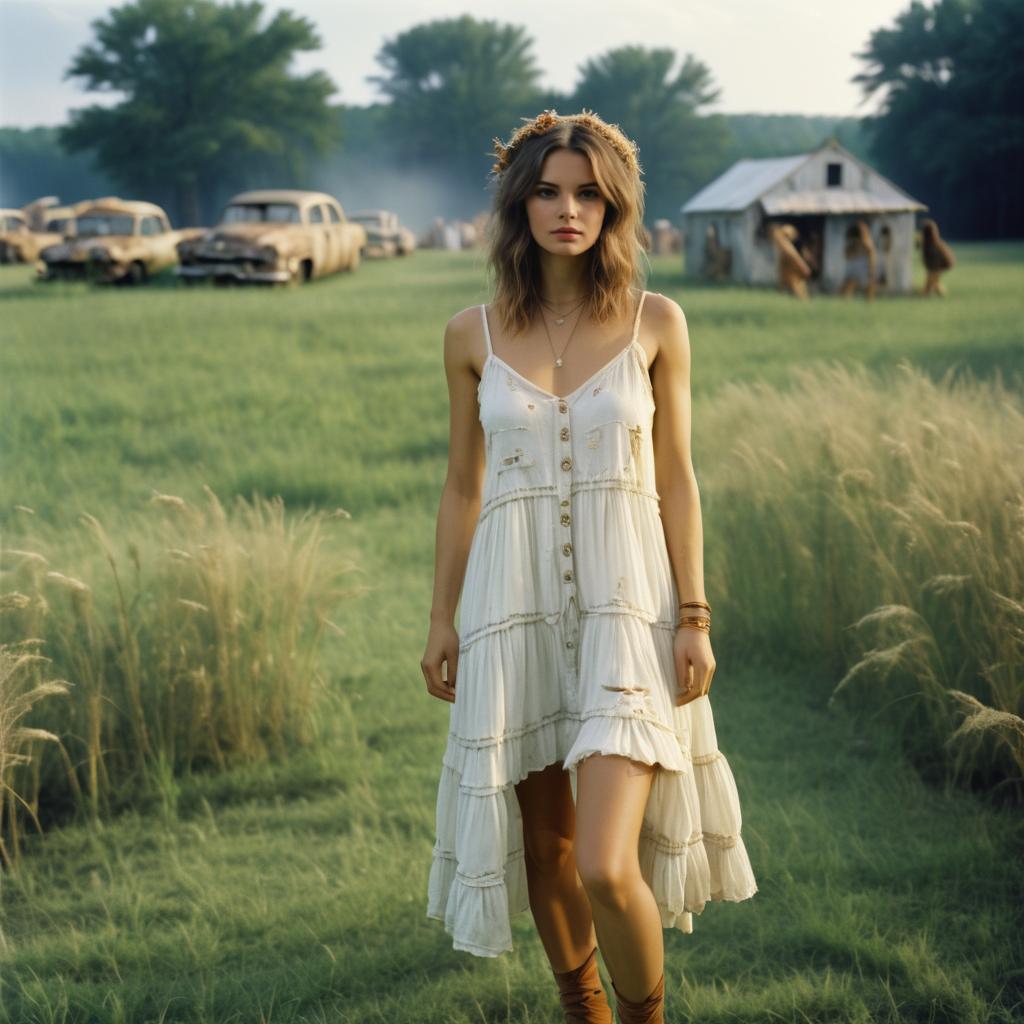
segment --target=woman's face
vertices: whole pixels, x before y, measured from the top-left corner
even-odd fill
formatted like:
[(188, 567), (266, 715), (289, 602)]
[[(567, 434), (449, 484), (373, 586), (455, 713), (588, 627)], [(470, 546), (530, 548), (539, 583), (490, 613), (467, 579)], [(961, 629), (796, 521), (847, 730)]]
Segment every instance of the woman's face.
[[(560, 148), (550, 152), (544, 162), (539, 180), (525, 201), (528, 222), (534, 239), (541, 248), (555, 255), (579, 255), (595, 244), (603, 225), (607, 203), (595, 180), (590, 159), (576, 150)], [(575, 232), (559, 233), (559, 229), (574, 228)]]

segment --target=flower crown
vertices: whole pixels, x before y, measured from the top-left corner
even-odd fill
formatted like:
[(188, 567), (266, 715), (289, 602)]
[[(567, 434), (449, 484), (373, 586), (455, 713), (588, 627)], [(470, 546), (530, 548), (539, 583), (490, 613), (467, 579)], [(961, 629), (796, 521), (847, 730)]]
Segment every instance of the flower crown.
[(585, 108), (578, 114), (560, 116), (555, 109), (547, 109), (532, 119), (522, 118), (527, 123), (518, 128), (506, 144), (495, 137), (493, 151), (498, 158), (492, 168), (492, 174), (499, 175), (505, 171), (524, 140), (532, 136), (545, 134), (559, 123), (568, 122), (583, 124), (605, 138), (615, 150), (628, 168), (635, 173), (640, 173), (636, 144), (627, 138), (617, 124), (608, 124), (592, 111)]

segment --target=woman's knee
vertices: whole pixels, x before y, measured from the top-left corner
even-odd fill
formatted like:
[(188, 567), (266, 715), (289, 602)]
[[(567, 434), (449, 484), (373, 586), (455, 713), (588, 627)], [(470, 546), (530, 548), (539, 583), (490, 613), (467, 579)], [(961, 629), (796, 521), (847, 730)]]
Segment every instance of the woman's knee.
[(624, 863), (619, 859), (581, 856), (577, 858), (577, 870), (588, 897), (606, 906), (624, 909), (629, 901), (631, 891), (641, 879), (638, 865), (631, 865)]
[(573, 854), (573, 838), (557, 830), (549, 829), (541, 829), (524, 833), (525, 853), (529, 866), (536, 872), (546, 876), (556, 876), (560, 874)]

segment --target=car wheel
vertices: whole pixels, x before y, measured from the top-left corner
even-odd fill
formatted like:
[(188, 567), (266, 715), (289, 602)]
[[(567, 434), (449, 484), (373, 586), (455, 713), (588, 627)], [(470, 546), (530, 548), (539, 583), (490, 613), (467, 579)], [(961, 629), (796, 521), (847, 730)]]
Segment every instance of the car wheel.
[(126, 282), (133, 285), (143, 284), (147, 278), (147, 272), (144, 264), (140, 261), (134, 261), (129, 265), (126, 277)]
[(307, 259), (308, 260), (303, 260), (300, 266), (299, 280), (302, 284), (308, 282), (313, 278), (314, 270), (312, 261)]

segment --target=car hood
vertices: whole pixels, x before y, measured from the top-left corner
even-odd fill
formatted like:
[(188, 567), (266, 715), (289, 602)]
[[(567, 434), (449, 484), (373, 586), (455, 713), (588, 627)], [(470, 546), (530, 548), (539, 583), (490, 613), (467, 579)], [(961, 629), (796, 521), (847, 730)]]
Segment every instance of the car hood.
[(245, 246), (257, 247), (269, 245), (279, 245), (294, 237), (296, 232), (305, 230), (302, 225), (279, 225), (260, 222), (220, 226), (195, 240), (195, 244), (205, 247), (217, 247), (218, 242), (231, 247)]

